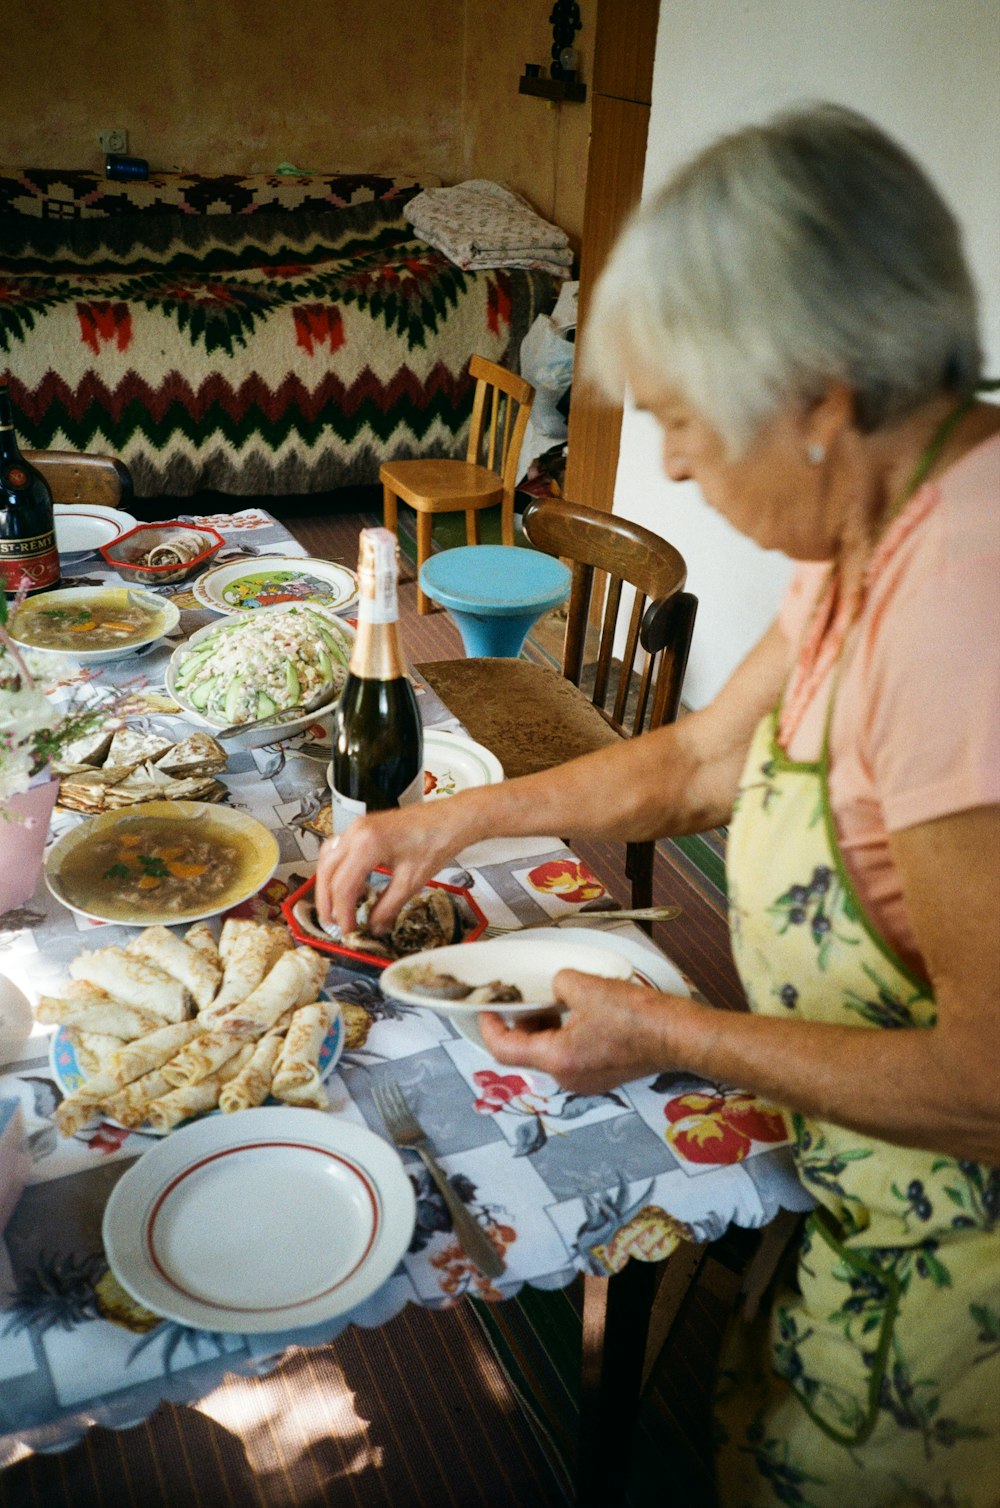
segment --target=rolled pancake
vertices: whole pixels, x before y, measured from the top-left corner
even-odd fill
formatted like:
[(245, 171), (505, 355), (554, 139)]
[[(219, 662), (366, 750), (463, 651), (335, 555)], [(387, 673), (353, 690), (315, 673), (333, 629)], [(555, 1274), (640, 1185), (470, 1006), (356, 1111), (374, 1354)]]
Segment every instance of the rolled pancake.
[[(59, 1020), (67, 1028), (72, 1027), (83, 1031), (101, 1033), (118, 1038), (118, 1045), (140, 1038), (164, 1026), (163, 1017), (152, 1012), (111, 1000), (103, 995), (100, 1003), (84, 1005), (74, 1001), (76, 1008), (59, 1016)], [(52, 1019), (49, 1015), (39, 1016), (40, 1020)]]
[(35, 1020), (46, 1024), (62, 1022), (73, 1017), (91, 1005), (107, 1003), (111, 997), (103, 990), (83, 980), (74, 980), (67, 984), (65, 995), (59, 996), (41, 995), (34, 1008)]
[(246, 1065), (253, 1053), (253, 1044), (245, 1043), (233, 1058), (216, 1073), (194, 1084), (175, 1089), (149, 1104), (146, 1119), (151, 1128), (159, 1132), (167, 1131), (189, 1117), (212, 1110), (218, 1105), (222, 1087)]
[(327, 1002), (318, 1001), (301, 1007), (295, 1011), (283, 1043), (273, 1076), (271, 1090), (275, 1097), (289, 1103), (327, 1106), (327, 1097), (322, 1085), (318, 1064), (320, 1052), (330, 1027), (336, 1007)]
[(65, 1136), (73, 1136), (98, 1115), (105, 1100), (116, 1093), (118, 1087), (110, 1076), (102, 1073), (87, 1080), (61, 1101), (55, 1112), (55, 1123), (60, 1133)]
[(208, 1009), (212, 1017), (221, 1017), (233, 1006), (247, 999), (267, 975), (271, 966), (273, 939), (267, 927), (241, 919), (229, 918), (224, 925), (218, 947), (224, 970), (221, 987)]
[(185, 986), (158, 967), (117, 947), (110, 947), (90, 953), (83, 951), (69, 964), (72, 978), (85, 980), (125, 1003), (155, 1012), (166, 1022), (177, 1022), (186, 1019), (190, 1013), (191, 996)]
[(202, 1030), (196, 1037), (185, 1045), (164, 1067), (164, 1075), (171, 1085), (178, 1088), (197, 1083), (216, 1072), (240, 1051), (241, 1043), (238, 1038), (218, 1031), (208, 1032)]
[(207, 956), (219, 966), (220, 979), (222, 974), (222, 964), (216, 939), (210, 926), (205, 920), (193, 924), (184, 935), (184, 941), (188, 947), (193, 948)]
[(199, 1009), (208, 1005), (214, 997), (222, 976), (221, 964), (214, 962), (203, 953), (189, 946), (163, 925), (154, 925), (147, 928), (126, 945), (125, 951), (131, 955), (145, 959), (177, 980), (187, 988)]
[(160, 1068), (171, 1059), (198, 1035), (201, 1029), (199, 1022), (195, 1019), (162, 1027), (144, 1037), (124, 1045), (119, 1044), (119, 1049), (106, 1064), (106, 1072), (121, 1086), (127, 1085), (140, 1077)]
[(116, 1094), (107, 1098), (102, 1105), (103, 1113), (127, 1128), (132, 1129), (142, 1124), (146, 1119), (151, 1102), (172, 1091), (172, 1087), (163, 1076), (162, 1068), (157, 1068), (121, 1088)]
[(226, 1113), (231, 1113), (263, 1104), (270, 1092), (274, 1066), (282, 1047), (282, 1038), (277, 1032), (269, 1032), (255, 1044), (251, 1058), (235, 1077), (222, 1088), (219, 1098), (219, 1108)]
[(78, 1064), (85, 1075), (89, 1078), (104, 1072), (109, 1057), (123, 1045), (118, 1037), (99, 1032), (88, 1031), (78, 1026), (67, 1026), (64, 1030), (65, 1039), (74, 1047)]
[[(289, 1008), (314, 998), (317, 990), (318, 956), (311, 949), (299, 948), (284, 953), (257, 987), (240, 1005), (236, 1005), (218, 1020), (218, 1029), (226, 1034), (244, 1039), (261, 1037)], [(327, 963), (324, 958), (320, 963), (325, 977)]]

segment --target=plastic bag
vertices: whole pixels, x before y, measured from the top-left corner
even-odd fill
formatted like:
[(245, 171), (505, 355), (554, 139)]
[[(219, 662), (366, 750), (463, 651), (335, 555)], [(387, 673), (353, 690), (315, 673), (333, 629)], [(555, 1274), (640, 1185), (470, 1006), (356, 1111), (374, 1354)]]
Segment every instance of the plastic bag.
[(571, 385), (573, 373), (574, 344), (557, 330), (550, 315), (538, 315), (521, 344), (520, 361), (521, 374), (535, 387), (535, 398), (525, 435), (521, 458), (521, 475), (525, 474), (531, 461), (555, 444), (567, 438), (568, 428), (566, 419), (557, 406)]

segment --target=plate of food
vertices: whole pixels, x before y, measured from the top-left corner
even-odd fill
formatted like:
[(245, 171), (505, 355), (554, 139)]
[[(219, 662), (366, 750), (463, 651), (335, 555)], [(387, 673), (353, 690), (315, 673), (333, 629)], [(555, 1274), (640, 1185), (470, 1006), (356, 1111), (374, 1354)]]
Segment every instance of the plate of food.
[[(265, 608), (234, 615), (200, 629), (173, 653), (166, 672), (166, 688), (188, 715), (204, 726), (220, 729), (277, 716), (287, 709), (289, 719), (238, 735), (237, 742), (245, 747), (274, 743), (306, 729), (334, 702), (346, 679), (354, 630), (331, 610), (316, 604)], [(307, 702), (313, 704), (308, 714), (300, 710)]]
[(111, 945), (83, 951), (72, 960), (63, 993), (39, 997), (33, 1014), (42, 1025), (56, 1027), (50, 1054), (53, 1076), (64, 1095), (55, 1112), (56, 1127), (63, 1136), (74, 1136), (96, 1120), (163, 1135), (191, 1117), (220, 1112), (230, 1113), (277, 1101), (319, 1110), (329, 1106), (324, 1081), (335, 1067), (345, 1044), (340, 1005), (323, 997), (328, 960), (309, 947), (297, 947), (283, 924), (229, 916), (217, 940), (207, 921), (194, 924), (182, 937), (162, 925), (149, 926), (125, 947)]
[(101, 1230), (109, 1265), (124, 1289), (141, 1304), (181, 1324), (215, 1332), (264, 1333), (314, 1325), (354, 1308), (388, 1280), (408, 1248), (415, 1221), (415, 1194), (396, 1149), (362, 1125), (291, 1108), (263, 1108), (194, 1123), (155, 1146), (129, 1168), (111, 1191)]
[(190, 922), (226, 911), (255, 895), (272, 875), (280, 859), (277, 838), (256, 819), (236, 809), (195, 801), (156, 800), (133, 809), (107, 811), (91, 817), (59, 838), (45, 856), (44, 875), (51, 893), (70, 910), (94, 920), (141, 926)]
[(174, 630), (180, 618), (176, 604), (142, 588), (102, 586), (57, 589), (28, 599), (15, 609), (8, 624), (9, 635), (18, 643), (37, 651), (69, 656), (82, 665), (94, 665), (129, 657)]
[(60, 777), (57, 803), (61, 808), (89, 814), (164, 799), (218, 802), (227, 795), (227, 787), (216, 777), (228, 767), (228, 752), (204, 730), (193, 728), (181, 739), (166, 737), (149, 729), (127, 726), (116, 728), (105, 724), (71, 742), (51, 764), (52, 773)]
[[(560, 927), (554, 937), (552, 929), (543, 926), (518, 932), (517, 940), (520, 944), (550, 946), (556, 942), (563, 950), (561, 967), (577, 968), (575, 950), (581, 948), (590, 949), (597, 943), (602, 950), (615, 952), (632, 965), (631, 982), (649, 987), (663, 993), (684, 996), (690, 996), (689, 986), (674, 964), (661, 953), (628, 933), (603, 928), (573, 927)], [(479, 1030), (476, 1014), (455, 1015), (451, 1016), (451, 1023), (461, 1036), (489, 1055)]]
[(143, 523), (102, 546), (100, 552), (105, 561), (125, 580), (131, 583), (150, 586), (171, 585), (183, 580), (210, 560), (224, 546), (223, 538), (215, 529), (203, 528), (173, 520), (160, 523)]
[(486, 918), (468, 889), (432, 880), (403, 906), (389, 934), (374, 934), (367, 928), (367, 918), (390, 876), (384, 870), (371, 873), (367, 890), (358, 908), (357, 930), (345, 935), (335, 926), (326, 929), (317, 918), (314, 902), (315, 875), (308, 880), (282, 902), (282, 912), (295, 939), (323, 952), (382, 968), (397, 958), (438, 947), (475, 941), (486, 927)]
[(137, 521), (133, 516), (120, 510), (100, 505), (73, 505), (56, 503), (53, 507), (57, 548), (61, 559), (68, 562), (81, 561), (94, 555), (101, 549), (137, 526)]
[[(498, 783), (505, 779), (502, 764), (492, 752), (466, 735), (442, 729), (424, 729), (423, 736), (424, 780), (423, 800), (434, 800), (444, 798), (473, 787)], [(327, 783), (332, 787), (333, 763), (327, 766)]]
[[(552, 981), (560, 969), (569, 966), (568, 951), (558, 939), (526, 945), (516, 937), (491, 939), (419, 953), (394, 962), (386, 968), (379, 983), (383, 993), (403, 1003), (430, 1008), (454, 1020), (477, 1015), (482, 1010), (497, 1010), (508, 1023), (521, 1016), (559, 1012)], [(626, 980), (632, 975), (633, 963), (619, 952), (595, 943), (574, 947), (571, 966), (581, 971), (612, 980)]]
[(203, 605), (215, 611), (227, 614), (269, 607), (308, 603), (321, 604), (341, 615), (351, 610), (358, 602), (358, 581), (355, 572), (335, 562), (307, 557), (257, 557), (219, 566), (204, 574), (193, 586), (193, 593)]

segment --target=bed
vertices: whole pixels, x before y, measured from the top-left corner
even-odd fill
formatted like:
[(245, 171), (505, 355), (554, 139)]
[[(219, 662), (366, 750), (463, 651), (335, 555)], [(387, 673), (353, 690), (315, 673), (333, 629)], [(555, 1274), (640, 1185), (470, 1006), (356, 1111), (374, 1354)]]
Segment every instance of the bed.
[(0, 168), (0, 366), (7, 369), (23, 446), (111, 452), (131, 469), (137, 497), (190, 496), (205, 489), (241, 496), (289, 496), (377, 482), (379, 463), (408, 456), (463, 456), (473, 389), (466, 367), (474, 351), (516, 370), (520, 343), (537, 314), (551, 309), (560, 285), (550, 273), (529, 267), (466, 272), (414, 235), (403, 210), (422, 185), (413, 178), (383, 175), (256, 176), (157, 174), (144, 181), (112, 182), (94, 173)]

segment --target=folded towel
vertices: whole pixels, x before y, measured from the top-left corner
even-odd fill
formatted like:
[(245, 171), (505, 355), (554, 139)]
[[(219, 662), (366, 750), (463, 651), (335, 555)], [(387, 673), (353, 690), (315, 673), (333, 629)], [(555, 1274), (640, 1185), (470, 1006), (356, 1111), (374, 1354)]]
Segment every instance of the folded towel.
[(573, 261), (567, 234), (535, 213), (525, 201), (504, 186), (488, 180), (471, 180), (453, 187), (426, 190), (415, 196), (406, 206), (405, 215), (418, 234), (462, 268), (475, 269), (499, 267), (541, 267), (566, 277)]

